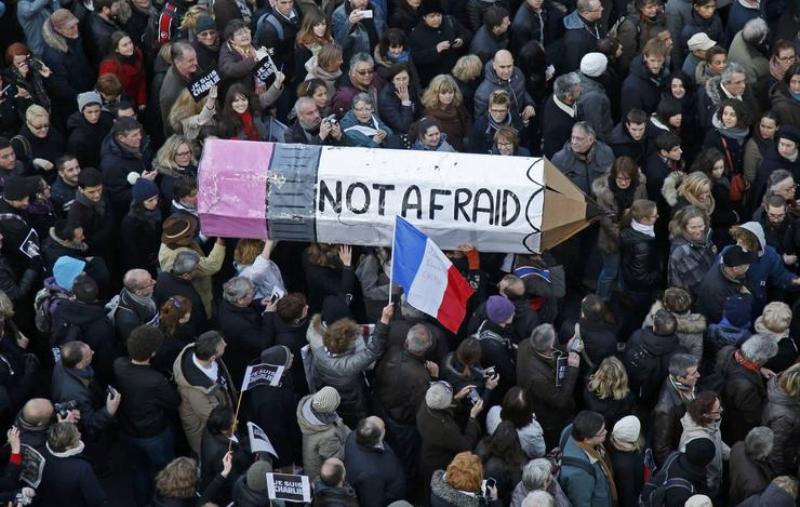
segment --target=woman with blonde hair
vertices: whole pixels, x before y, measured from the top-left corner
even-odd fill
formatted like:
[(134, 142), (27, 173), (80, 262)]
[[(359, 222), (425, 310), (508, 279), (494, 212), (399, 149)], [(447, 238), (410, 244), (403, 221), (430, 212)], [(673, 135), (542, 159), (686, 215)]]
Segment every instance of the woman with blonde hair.
[(789, 473), (794, 474), (797, 469), (800, 452), (800, 440), (796, 436), (800, 431), (800, 364), (795, 364), (777, 376), (769, 380), (767, 387), (767, 401), (763, 414), (763, 424), (774, 431), (774, 459), (777, 473)]
[(279, 267), (269, 258), (275, 245), (272, 240), (240, 239), (237, 243), (234, 253), (234, 265), (238, 275), (247, 278), (253, 283), (255, 290), (254, 299), (259, 300), (277, 295), (278, 299), (287, 293)]
[(483, 70), (483, 63), (477, 55), (469, 54), (459, 58), (451, 71), (452, 76), (454, 77), (464, 99), (463, 104), (467, 111), (473, 111), (474, 107), (474, 95), (481, 82), (481, 78)]
[(162, 470), (155, 476), (155, 494), (153, 500), (154, 505), (162, 506), (191, 507), (198, 505), (205, 505), (223, 493), (226, 486), (227, 479), (233, 467), (233, 453), (229, 450), (222, 459), (223, 468), (213, 479), (200, 497), (197, 489), (200, 475), (197, 461), (191, 458), (183, 456), (174, 459)]
[(18, 159), (31, 166), (36, 174), (51, 174), (57, 160), (66, 152), (66, 144), (65, 139), (52, 123), (53, 119), (46, 109), (34, 103), (28, 107), (25, 113), (25, 124), (17, 135), (10, 140)]
[(789, 305), (783, 302), (773, 301), (766, 305), (761, 314), (755, 321), (754, 328), (756, 333), (773, 338), (778, 345), (778, 353), (764, 364), (764, 368), (771, 370), (776, 373), (780, 373), (796, 363), (799, 354), (800, 348), (796, 339), (790, 336), (790, 326), (793, 314)]
[(332, 98), (336, 91), (338, 78), (342, 75), (343, 55), (341, 47), (332, 42), (321, 47), (315, 57), (308, 60), (304, 66), (307, 72), (306, 80), (314, 78), (322, 80), (328, 88), (328, 96)]
[(197, 160), (193, 146), (190, 140), (183, 136), (175, 134), (169, 137), (158, 151), (153, 162), (153, 168), (157, 170), (161, 176), (160, 190), (162, 195), (167, 203), (173, 201), (175, 180), (197, 176)]
[(635, 400), (635, 396), (629, 388), (627, 372), (622, 362), (614, 356), (603, 359), (598, 368), (590, 377), (583, 395), (584, 402), (587, 409), (600, 413), (605, 419), (607, 427), (612, 428), (620, 418), (632, 411)]
[(424, 116), (436, 119), (439, 123), (442, 131), (447, 134), (448, 142), (458, 151), (464, 151), (464, 140), (468, 135), (471, 129), (472, 121), (470, 114), (464, 105), (464, 99), (461, 91), (453, 76), (442, 74), (433, 78), (429, 85), (423, 93), (421, 102), (424, 108)]
[[(324, 15), (318, 8), (310, 7), (304, 11), (301, 24), (296, 36), (295, 55), (295, 69), (305, 69), (305, 66), (308, 61), (317, 55), (323, 46), (333, 43), (333, 38), (331, 34), (331, 27)], [(298, 78), (304, 77), (301, 73)]]
[(210, 89), (209, 93), (199, 101), (195, 101), (188, 89), (182, 91), (171, 108), (168, 119), (169, 125), (174, 132), (192, 141), (205, 137), (202, 131), (212, 129), (215, 124), (216, 107), (218, 87), (214, 86)]
[(709, 177), (705, 173), (698, 171), (687, 174), (678, 172), (674, 172), (668, 176), (664, 182), (662, 189), (662, 195), (671, 207), (673, 216), (681, 209), (690, 205), (694, 206), (704, 211), (710, 216), (714, 212), (715, 202), (712, 193), (712, 183)]

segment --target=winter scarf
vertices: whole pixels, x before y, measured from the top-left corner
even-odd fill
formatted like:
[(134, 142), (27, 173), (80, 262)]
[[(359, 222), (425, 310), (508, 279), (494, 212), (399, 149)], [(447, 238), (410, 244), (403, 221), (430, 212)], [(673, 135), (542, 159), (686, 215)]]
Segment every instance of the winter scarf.
[(635, 220), (631, 220), (631, 227), (633, 230), (654, 238), (655, 236), (654, 225), (645, 225), (640, 223)]
[(744, 142), (749, 134), (749, 127), (739, 127), (729, 128), (725, 127), (720, 119), (719, 119), (717, 114), (714, 114), (712, 118), (712, 125), (721, 135), (740, 144)]
[(79, 190), (74, 194), (76, 195), (75, 200), (78, 203), (89, 208), (94, 209), (97, 213), (101, 215), (105, 215), (106, 211), (106, 202), (102, 199), (97, 202), (92, 201), (85, 197), (85, 195)]
[(617, 186), (615, 178), (609, 173), (608, 180), (609, 188), (613, 194), (616, 203), (618, 207), (618, 218), (621, 217), (625, 210), (629, 209), (633, 203), (638, 183), (632, 180), (629, 186), (625, 189), (621, 189)]
[(754, 372), (759, 373), (761, 368), (758, 364), (754, 363), (745, 357), (741, 352), (742, 351), (737, 350), (734, 355), (735, 361), (743, 367)]
[(615, 505), (618, 497), (617, 489), (615, 483), (613, 469), (609, 458), (604, 446), (602, 444), (596, 447), (593, 447), (583, 442), (579, 442), (575, 441), (576, 445), (580, 448), (593, 460), (597, 461), (600, 465), (606, 477)]
[(260, 141), (259, 135), (253, 121), (252, 113), (248, 110), (241, 114), (236, 113), (238, 117), (242, 123), (244, 133), (247, 139), (253, 141)]

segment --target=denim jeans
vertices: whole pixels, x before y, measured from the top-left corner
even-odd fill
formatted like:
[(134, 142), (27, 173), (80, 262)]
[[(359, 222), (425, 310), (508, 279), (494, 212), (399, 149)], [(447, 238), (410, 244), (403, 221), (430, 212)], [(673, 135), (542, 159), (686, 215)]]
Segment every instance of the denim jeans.
[(154, 490), (154, 479), (158, 471), (164, 468), (174, 457), (174, 429), (169, 425), (161, 434), (152, 437), (142, 438), (133, 437), (123, 434), (122, 439), (127, 444), (130, 462), (130, 468), (135, 500), (137, 507), (144, 507), (151, 502)]
[(620, 258), (620, 254), (618, 252), (609, 254), (601, 253), (602, 259), (602, 267), (597, 279), (597, 295), (605, 300), (609, 299), (611, 292), (617, 285), (617, 281), (619, 277)]

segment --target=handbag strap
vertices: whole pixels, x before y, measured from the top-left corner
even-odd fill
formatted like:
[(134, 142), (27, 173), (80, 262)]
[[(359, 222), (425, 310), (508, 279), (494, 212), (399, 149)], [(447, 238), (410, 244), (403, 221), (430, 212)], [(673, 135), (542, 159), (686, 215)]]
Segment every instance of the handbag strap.
[(724, 136), (720, 133), (720, 140), (722, 144), (731, 173), (733, 176), (735, 169), (731, 154), (728, 145), (727, 141)]

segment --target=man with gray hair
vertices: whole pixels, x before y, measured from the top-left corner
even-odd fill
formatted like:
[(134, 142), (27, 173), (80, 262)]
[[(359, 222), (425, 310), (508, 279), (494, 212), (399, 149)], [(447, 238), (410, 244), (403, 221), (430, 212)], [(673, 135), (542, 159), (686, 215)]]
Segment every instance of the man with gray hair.
[(159, 308), (168, 300), (174, 296), (179, 295), (187, 298), (191, 303), (191, 316), (187, 326), (188, 336), (196, 336), (208, 329), (208, 319), (202, 299), (192, 282), (200, 261), (200, 255), (191, 250), (182, 250), (175, 257), (170, 271), (162, 271), (159, 275), (155, 286), (154, 295), (156, 303)]
[[(743, 67), (747, 76), (747, 86), (756, 87), (769, 75), (769, 62), (768, 57), (765, 53), (765, 44), (769, 31), (766, 21), (759, 16), (748, 21), (740, 31), (734, 36), (729, 49), (728, 60), (739, 64)], [(738, 0), (735, 4), (743, 3), (748, 0)], [(733, 29), (729, 24), (727, 29)]]
[(112, 306), (116, 300), (116, 308), (113, 313), (112, 319), (114, 324), (117, 343), (126, 343), (128, 336), (138, 326), (152, 322), (159, 313), (153, 296), (156, 283), (149, 272), (143, 269), (132, 269), (125, 273), (123, 280), (123, 288), (119, 295), (112, 299)]
[(564, 144), (563, 148), (552, 157), (551, 161), (560, 171), (587, 195), (591, 194), (591, 186), (594, 180), (603, 175), (608, 173), (615, 158), (614, 153), (608, 145), (598, 140), (596, 133), (592, 126), (585, 122), (579, 121), (573, 125), (569, 142)]
[(246, 367), (254, 359), (260, 356), (261, 352), (269, 346), (266, 336), (266, 327), (269, 321), (265, 307), (268, 300), (254, 301), (255, 287), (251, 280), (242, 276), (237, 276), (227, 281), (223, 286), (223, 300), (219, 306), (218, 317), (219, 330), (227, 339), (229, 348), (225, 358), (231, 377), (236, 385), (241, 385)]
[(534, 491), (527, 496), (522, 503), (522, 507), (556, 507), (555, 501), (552, 495), (544, 491)]
[(688, 353), (676, 353), (669, 358), (668, 367), (668, 377), (664, 382), (658, 397), (654, 411), (653, 434), (653, 452), (657, 464), (661, 465), (672, 452), (678, 449), (678, 445), (682, 431), (681, 418), (685, 415), (687, 406), (695, 397), (695, 387), (700, 377), (698, 369), (700, 359)]
[(332, 110), (340, 120), (350, 109), (354, 98), (357, 94), (362, 92), (367, 93), (373, 98), (374, 103), (378, 104), (378, 96), (384, 84), (382, 79), (375, 70), (375, 64), (373, 58), (367, 53), (362, 52), (354, 54), (349, 63), (348, 83), (338, 87), (332, 98)]
[(383, 418), (389, 428), (390, 442), (402, 463), (410, 487), (414, 487), (419, 459), (420, 437), (416, 427), (416, 413), (423, 402), (430, 383), (439, 378), (439, 367), (437, 363), (426, 359), (426, 354), (433, 345), (433, 337), (428, 326), (422, 323), (417, 323), (409, 327), (402, 347), (394, 346), (389, 348), (383, 360), (379, 363), (376, 374), (374, 395), (383, 411)]
[(730, 505), (738, 505), (745, 499), (761, 492), (765, 489), (774, 473), (781, 473), (780, 469), (776, 470), (772, 454), (774, 446), (774, 432), (766, 426), (759, 426), (750, 430), (744, 441), (738, 442), (732, 446), (729, 459), (730, 487), (728, 500)]
[(536, 492), (544, 493), (554, 500), (553, 506), (558, 507), (569, 507), (570, 503), (557, 481), (553, 479), (551, 462), (545, 458), (538, 458), (530, 461), (524, 466), (522, 473), (522, 479), (516, 486), (513, 492), (511, 500), (510, 507), (523, 507), (529, 504), (526, 503), (528, 497)]
[(380, 417), (370, 416), (359, 421), (355, 429), (347, 437), (344, 449), (344, 461), (348, 474), (348, 481), (356, 491), (360, 505), (388, 505), (394, 501), (406, 498), (406, 482), (402, 465), (392, 448), (385, 442), (386, 428)]
[(292, 143), (319, 145), (347, 146), (349, 142), (343, 134), (341, 127), (333, 115), (327, 117), (323, 119), (314, 101), (309, 97), (300, 97), (296, 102), (294, 108), (297, 115), (297, 120), (285, 133), (285, 143)]
[(165, 76), (159, 91), (159, 100), (161, 116), (166, 136), (172, 135), (172, 131), (168, 119), (171, 108), (180, 94), (192, 79), (199, 67), (196, 51), (188, 41), (175, 41), (170, 48), (170, 54), (172, 63)]
[(721, 75), (710, 78), (706, 83), (705, 87), (701, 87), (698, 94), (698, 109), (700, 113), (701, 126), (706, 130), (712, 129), (712, 119), (722, 101), (726, 99), (741, 100), (745, 108), (747, 124), (757, 117), (760, 109), (752, 91), (747, 85), (747, 74), (743, 66), (735, 62), (729, 62)]
[(543, 107), (542, 118), (542, 124), (547, 126), (543, 133), (543, 154), (550, 159), (560, 150), (569, 139), (572, 128), (578, 118), (577, 103), (582, 93), (580, 76), (576, 71), (557, 77), (554, 82), (554, 91)]
[(584, 55), (593, 51), (597, 47), (597, 42), (606, 35), (606, 24), (601, 20), (607, 20), (610, 13), (604, 13), (603, 3), (599, 0), (577, 0), (576, 10), (564, 17), (563, 22), (565, 29), (563, 41), (565, 48), (564, 60), (561, 66), (561, 71), (573, 71), (579, 68), (581, 59)]
[(727, 442), (736, 442), (744, 439), (749, 431), (761, 423), (764, 405), (767, 399), (764, 376), (774, 376), (773, 372), (763, 369), (763, 365), (778, 353), (778, 345), (772, 336), (755, 334), (744, 342), (738, 350), (732, 345), (724, 347), (718, 352), (716, 372), (721, 376), (722, 384), (720, 399), (726, 412), (721, 425), (723, 440)]
[[(541, 324), (534, 329), (531, 336), (519, 344), (516, 367), (517, 385), (527, 390), (538, 420), (542, 427), (547, 450), (557, 446), (560, 432), (572, 418), (575, 412), (574, 393), (579, 375), (580, 357), (578, 353), (570, 351), (568, 355), (554, 347), (556, 336), (555, 330), (551, 324)], [(571, 350), (573, 337), (568, 344), (567, 350)], [(566, 365), (562, 364), (566, 355)]]

